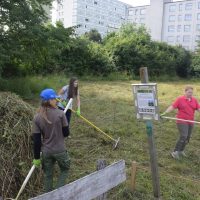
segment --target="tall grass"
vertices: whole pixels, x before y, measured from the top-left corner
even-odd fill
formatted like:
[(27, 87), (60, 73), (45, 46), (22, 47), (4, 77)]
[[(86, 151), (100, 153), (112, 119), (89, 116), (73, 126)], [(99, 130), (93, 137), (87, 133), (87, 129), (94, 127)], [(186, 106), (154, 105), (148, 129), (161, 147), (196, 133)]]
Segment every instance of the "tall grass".
[[(57, 91), (58, 90), (64, 85), (68, 84), (70, 77), (62, 73), (58, 74), (54, 74), (45, 76), (35, 76), (23, 77), (6, 79), (0, 78), (0, 91), (10, 91), (15, 93), (21, 96), (22, 98), (27, 99), (32, 99), (37, 97), (41, 90), (45, 89), (46, 88), (52, 88), (56, 90)], [(97, 76), (85, 75), (81, 77), (77, 77), (82, 81), (94, 82), (105, 81), (128, 81), (135, 80), (139, 81), (140, 80), (139, 76), (130, 75), (126, 75), (128, 74), (123, 72), (122, 73), (116, 72), (112, 73), (107, 76)], [(173, 82), (173, 83), (177, 81), (182, 82), (190, 82), (190, 80), (188, 80), (181, 79), (177, 77), (169, 77), (168, 75), (164, 75), (160, 77), (151, 77), (150, 80), (152, 82)], [(195, 83), (199, 81), (199, 79), (194, 79), (190, 79)]]

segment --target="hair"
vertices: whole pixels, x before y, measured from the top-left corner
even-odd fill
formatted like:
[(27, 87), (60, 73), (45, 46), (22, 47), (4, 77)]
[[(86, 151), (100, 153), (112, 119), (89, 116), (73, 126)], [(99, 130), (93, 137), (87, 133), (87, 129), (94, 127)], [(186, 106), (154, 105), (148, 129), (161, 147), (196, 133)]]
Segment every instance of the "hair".
[(40, 107), (37, 111), (37, 113), (39, 113), (43, 119), (45, 119), (46, 122), (50, 124), (52, 123), (52, 122), (48, 120), (47, 115), (47, 108), (51, 107), (49, 100), (42, 100), (41, 102), (41, 106)]
[(72, 77), (69, 82), (68, 96), (69, 100), (71, 98), (77, 97), (78, 93), (78, 86), (76, 87), (74, 87), (74, 82), (78, 80), (76, 77)]
[(185, 92), (189, 90), (189, 89), (193, 90), (193, 87), (189, 85), (185, 86)]

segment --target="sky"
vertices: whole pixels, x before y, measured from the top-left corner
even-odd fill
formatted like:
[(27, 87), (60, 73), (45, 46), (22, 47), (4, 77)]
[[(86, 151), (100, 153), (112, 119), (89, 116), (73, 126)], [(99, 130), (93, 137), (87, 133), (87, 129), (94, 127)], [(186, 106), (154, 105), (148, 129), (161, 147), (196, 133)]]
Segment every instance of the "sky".
[(150, 4), (150, 0), (119, 0), (130, 5), (136, 6), (143, 5), (149, 5)]

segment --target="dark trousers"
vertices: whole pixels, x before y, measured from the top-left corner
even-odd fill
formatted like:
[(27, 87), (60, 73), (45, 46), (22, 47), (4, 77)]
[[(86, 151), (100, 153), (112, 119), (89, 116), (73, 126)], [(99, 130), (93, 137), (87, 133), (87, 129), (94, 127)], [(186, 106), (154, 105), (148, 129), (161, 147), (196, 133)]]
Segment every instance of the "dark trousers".
[(191, 124), (185, 124), (177, 123), (177, 127), (179, 131), (179, 133), (180, 135), (175, 147), (174, 151), (182, 151), (184, 150), (186, 145), (188, 144), (192, 133), (193, 127), (195, 125)]
[(70, 124), (71, 114), (71, 110), (69, 108), (66, 113), (66, 117), (68, 122), (68, 126)]
[(64, 152), (56, 154), (43, 154), (42, 157), (42, 161), (44, 173), (44, 186), (45, 192), (48, 192), (53, 190), (53, 172), (56, 161), (60, 169), (60, 176), (59, 176), (56, 188), (58, 188), (64, 185), (68, 174), (68, 171), (70, 167), (70, 159), (67, 152), (65, 150)]

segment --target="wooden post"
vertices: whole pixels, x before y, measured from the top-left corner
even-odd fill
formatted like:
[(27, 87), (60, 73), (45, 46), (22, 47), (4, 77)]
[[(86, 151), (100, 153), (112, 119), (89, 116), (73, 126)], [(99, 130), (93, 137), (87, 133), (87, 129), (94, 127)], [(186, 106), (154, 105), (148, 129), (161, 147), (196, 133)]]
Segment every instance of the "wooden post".
[[(153, 131), (153, 125), (151, 120), (147, 120), (146, 123), (146, 127), (148, 139), (149, 147), (150, 158), (151, 168), (152, 175), (153, 187), (154, 197), (159, 199), (160, 197), (160, 186), (158, 170), (157, 158), (157, 154), (156, 152), (154, 136)], [(148, 72), (147, 67), (143, 67), (141, 68), (140, 69), (140, 73), (141, 83), (148, 83)]]
[[(107, 166), (106, 161), (107, 160), (103, 160), (99, 159), (98, 161), (97, 159), (97, 167), (96, 168), (98, 171), (105, 168)], [(103, 193), (103, 194), (96, 198), (96, 200), (106, 200), (107, 198), (107, 193)]]
[(131, 172), (131, 179), (130, 188), (132, 192), (135, 190), (135, 184), (136, 176), (137, 164), (134, 160), (132, 163)]

